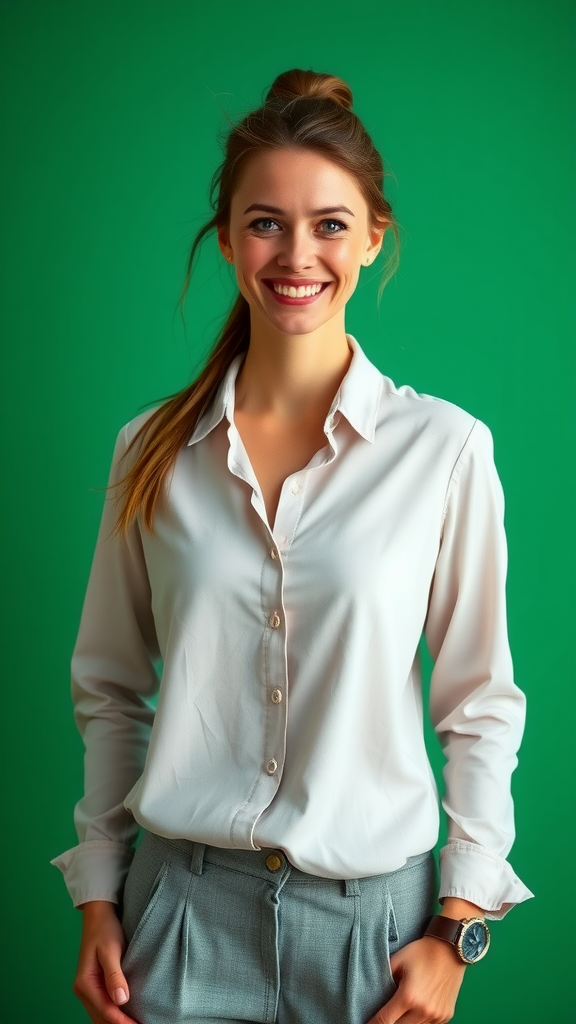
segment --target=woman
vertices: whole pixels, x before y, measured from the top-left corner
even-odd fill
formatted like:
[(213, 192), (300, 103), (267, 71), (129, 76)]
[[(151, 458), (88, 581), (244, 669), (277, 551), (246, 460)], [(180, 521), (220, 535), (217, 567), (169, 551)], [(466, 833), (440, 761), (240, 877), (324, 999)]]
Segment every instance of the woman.
[[(350, 89), (334, 76), (294, 70), (278, 76), (264, 105), (232, 130), (213, 186), (215, 215), (193, 242), (185, 290), (198, 243), (214, 228), (223, 257), (234, 266), (240, 293), (203, 374), (181, 394), (132, 422), (119, 435), (106, 505), (73, 661), (74, 712), (86, 745), (86, 791), (75, 812), (80, 844), (55, 860), (85, 920), (75, 990), (95, 1024), (244, 1020), (299, 1024), (437, 1024), (450, 1019), (466, 966), (485, 955), (490, 940), (484, 917), (497, 918), (530, 895), (505, 860), (514, 836), (509, 782), (523, 726), (524, 700), (513, 681), (504, 607), (505, 549), (502, 500), (488, 429), (460, 408), (396, 386), (373, 366), (345, 327), (345, 309), (363, 267), (377, 259), (387, 229), (398, 235), (390, 205), (382, 194), (382, 161), (352, 108)], [(438, 833), (438, 801), (424, 746), (418, 645), (423, 631), (434, 659), (430, 712), (447, 757), (445, 808), (450, 826), (437, 889), (431, 852)], [(148, 702), (159, 686), (155, 663), (164, 663), (156, 714)], [(133, 845), (140, 826), (146, 830), (134, 856)]]

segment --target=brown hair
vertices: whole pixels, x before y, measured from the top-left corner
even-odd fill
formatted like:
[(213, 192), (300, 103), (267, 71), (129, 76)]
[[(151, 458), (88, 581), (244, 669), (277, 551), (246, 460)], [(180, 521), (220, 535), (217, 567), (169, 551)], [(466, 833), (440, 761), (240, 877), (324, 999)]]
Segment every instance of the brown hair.
[[(391, 228), (395, 237), (395, 249), (385, 264), (380, 294), (398, 264), (399, 235), (390, 204), (383, 194), (384, 171), (381, 157), (359, 119), (352, 111), (352, 94), (346, 83), (332, 75), (296, 69), (278, 75), (267, 94), (264, 104), (231, 129), (226, 142), (224, 159), (214, 174), (210, 189), (210, 202), (215, 215), (198, 230), (191, 247), (180, 302), (183, 307), (198, 247), (210, 231), (229, 223), (231, 201), (248, 160), (264, 150), (288, 147), (314, 150), (336, 163), (355, 178), (367, 204), (372, 224)], [(136, 434), (126, 452), (137, 446), (138, 454), (133, 466), (119, 484), (124, 503), (118, 519), (117, 530), (125, 533), (137, 516), (141, 516), (146, 527), (152, 531), (154, 511), (166, 479), (180, 451), (188, 440), (198, 419), (211, 403), (233, 359), (248, 350), (250, 331), (249, 304), (239, 293), (202, 372), (193, 382), (155, 410)]]

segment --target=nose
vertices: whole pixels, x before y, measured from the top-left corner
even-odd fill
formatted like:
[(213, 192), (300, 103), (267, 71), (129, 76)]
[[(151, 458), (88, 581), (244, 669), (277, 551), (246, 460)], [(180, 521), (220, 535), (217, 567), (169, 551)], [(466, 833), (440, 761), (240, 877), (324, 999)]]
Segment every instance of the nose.
[(309, 230), (296, 228), (291, 231), (286, 231), (282, 236), (282, 245), (277, 257), (278, 265), (299, 273), (314, 266), (317, 261), (315, 246), (315, 241), (310, 235)]

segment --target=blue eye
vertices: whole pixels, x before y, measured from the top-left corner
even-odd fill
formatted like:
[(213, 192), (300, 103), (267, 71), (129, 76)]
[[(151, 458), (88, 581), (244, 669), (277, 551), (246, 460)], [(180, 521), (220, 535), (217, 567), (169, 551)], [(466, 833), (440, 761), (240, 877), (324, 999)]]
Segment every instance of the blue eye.
[(347, 230), (347, 225), (341, 221), (332, 219), (328, 219), (323, 221), (322, 220), (322, 224), (330, 227), (326, 231), (327, 234), (336, 234)]
[(270, 218), (258, 218), (251, 223), (250, 227), (262, 232), (263, 233), (271, 233), (270, 227), (278, 227), (278, 223)]

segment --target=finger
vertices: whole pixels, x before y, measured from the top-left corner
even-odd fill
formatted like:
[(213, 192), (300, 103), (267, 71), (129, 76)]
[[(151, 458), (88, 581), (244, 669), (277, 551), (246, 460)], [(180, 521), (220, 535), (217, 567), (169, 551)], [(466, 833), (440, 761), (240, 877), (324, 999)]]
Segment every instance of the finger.
[(402, 1024), (417, 1024), (417, 1022), (405, 1022), (404, 1017), (409, 1008), (400, 990), (378, 1011), (378, 1012), (367, 1024), (398, 1024), (402, 1019)]
[(385, 1004), (387, 1005), (375, 1015), (367, 1024), (429, 1024), (429, 1022), (423, 1017), (419, 1011), (410, 1010), (397, 1016), (393, 1013), (392, 1017), (384, 1016), (384, 1011), (389, 1009), (389, 1004)]
[(129, 989), (128, 984), (120, 966), (120, 960), (116, 958), (102, 957), (102, 968), (106, 990), (112, 1001), (116, 1006), (120, 1006), (129, 1001)]
[[(138, 1024), (132, 1018), (122, 1011), (113, 999), (108, 991), (103, 969), (97, 964), (97, 969), (78, 974), (73, 987), (75, 993), (87, 1010), (94, 1024), (99, 1024), (102, 1020), (106, 1024)], [(115, 987), (122, 987), (128, 996), (129, 994), (128, 986), (121, 970), (120, 975), (124, 983)], [(113, 969), (108, 975), (114, 986), (118, 972)]]
[(79, 995), (80, 1000), (87, 1012), (93, 1024), (140, 1024), (135, 1020), (126, 1014), (109, 1001), (108, 1006), (100, 1009), (95, 1006), (86, 996)]

